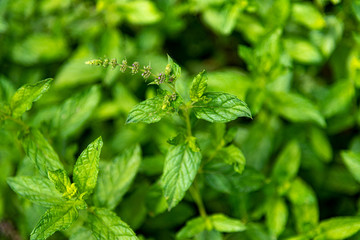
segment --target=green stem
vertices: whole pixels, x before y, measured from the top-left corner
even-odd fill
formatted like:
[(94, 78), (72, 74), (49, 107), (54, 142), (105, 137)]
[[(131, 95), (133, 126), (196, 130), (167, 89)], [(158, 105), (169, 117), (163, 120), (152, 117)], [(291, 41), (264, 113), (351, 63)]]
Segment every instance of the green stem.
[(187, 132), (188, 137), (191, 137), (192, 135), (191, 125), (190, 118), (190, 114), (189, 109), (186, 105), (185, 108), (183, 110), (183, 114), (185, 119)]
[(205, 208), (200, 194), (198, 190), (195, 186), (195, 181), (194, 183), (189, 189), (189, 191), (197, 206), (200, 214), (203, 218), (207, 218), (207, 214)]

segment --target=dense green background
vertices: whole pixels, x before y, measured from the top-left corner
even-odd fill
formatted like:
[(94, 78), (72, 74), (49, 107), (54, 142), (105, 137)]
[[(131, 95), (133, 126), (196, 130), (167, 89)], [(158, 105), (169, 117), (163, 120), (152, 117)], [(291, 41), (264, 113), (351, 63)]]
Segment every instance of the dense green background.
[[(195, 122), (194, 134), (198, 139), (205, 160), (217, 156), (216, 148), (232, 143), (244, 152), (248, 164), (242, 175), (208, 163), (196, 177), (208, 213), (222, 213), (245, 222), (248, 228), (240, 233), (200, 235), (199, 239), (240, 239), (263, 240), (296, 236), (316, 228), (321, 221), (338, 216), (355, 216), (359, 214), (360, 170), (360, 138), (357, 131), (360, 121), (358, 89), (360, 85), (360, 0), (338, 0), (293, 1), (287, 0), (156, 0), (152, 1), (102, 0), (0, 0), (0, 102), (6, 103), (20, 86), (50, 77), (54, 78), (51, 88), (23, 117), (24, 122), (40, 129), (58, 153), (68, 172), (72, 172), (72, 167), (79, 153), (94, 139), (101, 135), (105, 143), (101, 155), (102, 162), (110, 161), (126, 149), (140, 142), (143, 157), (139, 170), (131, 187), (114, 211), (145, 239), (172, 239), (188, 220), (198, 216), (198, 209), (189, 195), (169, 213), (162, 207), (161, 190), (157, 182), (162, 172), (164, 157), (169, 147), (167, 140), (175, 135), (184, 126), (178, 120), (169, 118), (154, 124), (125, 124), (126, 116), (135, 104), (154, 95), (157, 88), (148, 86), (140, 77), (107, 68), (84, 65), (87, 60), (101, 57), (125, 59), (151, 65), (155, 73), (162, 72), (167, 63), (167, 53), (182, 66), (182, 77), (178, 82), (178, 89), (186, 89), (194, 75), (205, 68), (208, 73), (210, 90), (229, 92), (246, 102), (252, 111), (254, 120), (239, 119), (227, 124), (211, 124), (201, 120)], [(28, 238), (29, 234), (45, 210), (17, 196), (5, 183), (8, 176), (37, 174), (35, 168), (27, 158), (19, 142), (16, 124), (3, 123), (0, 133), (0, 239)], [(55, 234), (51, 239), (68, 239), (76, 226), (64, 232)], [(351, 223), (354, 234), (360, 227), (360, 219)], [(331, 239), (332, 234), (319, 239)], [(351, 228), (343, 231), (350, 234)], [(360, 239), (358, 234), (351, 239)]]

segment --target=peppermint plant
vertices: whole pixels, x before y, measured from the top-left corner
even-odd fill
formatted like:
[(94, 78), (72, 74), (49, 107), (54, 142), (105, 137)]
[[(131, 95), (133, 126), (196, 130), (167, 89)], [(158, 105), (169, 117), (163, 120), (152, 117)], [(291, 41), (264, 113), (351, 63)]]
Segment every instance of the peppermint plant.
[[(199, 210), (200, 217), (189, 221), (186, 225), (177, 235), (178, 239), (189, 238), (203, 232), (205, 233), (213, 230), (217, 232), (235, 232), (245, 230), (245, 225), (240, 221), (221, 214), (207, 215), (196, 181), (196, 177), (205, 164), (215, 160), (214, 156), (203, 158), (203, 151), (193, 130), (196, 122), (204, 120), (211, 123), (226, 123), (241, 117), (252, 118), (251, 113), (245, 102), (230, 94), (222, 92), (207, 92), (207, 85), (208, 78), (205, 69), (193, 78), (191, 86), (188, 90), (188, 94), (180, 95), (177, 83), (181, 76), (181, 67), (168, 55), (168, 63), (163, 72), (156, 74), (152, 73), (150, 65), (141, 67), (137, 61), (129, 66), (126, 59), (120, 63), (116, 60), (103, 59), (89, 60), (87, 64), (113, 68), (114, 70), (118, 68), (121, 72), (129, 71), (133, 74), (141, 73), (142, 77), (152, 85), (159, 86), (157, 95), (139, 103), (128, 114), (126, 124), (141, 123), (153, 124), (166, 117), (176, 117), (181, 119), (178, 135), (168, 140), (169, 146), (165, 159), (163, 171), (160, 181), (163, 195), (166, 200), (165, 207), (170, 211), (183, 199), (188, 189)], [(224, 142), (219, 148), (215, 155), (222, 156), (220, 162), (233, 166), (235, 174), (241, 174), (245, 165), (245, 159), (240, 149), (233, 145), (226, 146)], [(208, 131), (212, 131), (210, 125)]]
[[(30, 126), (22, 119), (22, 115), (32, 107), (33, 102), (39, 99), (49, 88), (52, 80), (47, 79), (34, 84), (26, 84), (15, 92), (9, 103), (3, 105), (0, 119), (5, 128), (18, 130), (20, 142), (27, 156), (36, 167), (37, 171), (32, 176), (22, 175), (8, 178), (7, 183), (17, 194), (30, 201), (47, 209), (31, 233), (30, 240), (46, 239), (57, 231), (68, 229), (77, 220), (86, 227), (74, 228), (70, 234), (72, 239), (83, 239), (84, 236), (95, 239), (125, 239), (134, 240), (138, 239), (132, 229), (111, 210), (122, 198), (133, 178), (141, 160), (141, 152), (138, 146), (130, 149), (107, 165), (111, 171), (104, 167), (100, 173), (99, 182), (97, 187), (99, 168), (100, 155), (103, 144), (102, 138), (99, 137), (89, 144), (81, 153), (76, 162), (72, 172), (72, 181), (69, 175), (55, 150), (39, 129)], [(127, 168), (129, 164), (134, 168), (125, 178), (121, 175), (123, 168)], [(108, 192), (109, 188), (115, 189), (117, 193)], [(106, 198), (107, 202), (103, 202), (102, 198)], [(113, 186), (115, 181), (117, 186)]]

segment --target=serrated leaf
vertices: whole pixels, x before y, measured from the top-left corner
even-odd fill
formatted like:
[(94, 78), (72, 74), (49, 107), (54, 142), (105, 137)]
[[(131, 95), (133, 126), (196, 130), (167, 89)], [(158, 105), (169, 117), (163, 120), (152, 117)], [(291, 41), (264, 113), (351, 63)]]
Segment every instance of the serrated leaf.
[(101, 94), (99, 86), (94, 86), (71, 97), (64, 102), (64, 104), (60, 105), (55, 116), (54, 117), (52, 123), (52, 127), (57, 131), (59, 135), (63, 137), (67, 137), (73, 134), (80, 128), (84, 125), (84, 124), (90, 117), (92, 113), (96, 108), (100, 100)]
[(77, 187), (80, 193), (87, 193), (87, 195), (90, 195), (94, 188), (95, 188), (99, 169), (99, 164), (101, 149), (103, 145), (102, 138), (100, 137), (90, 144), (87, 147), (81, 154), (77, 160), (73, 172), (73, 180)]
[(63, 202), (62, 195), (57, 191), (52, 183), (47, 179), (43, 177), (23, 176), (18, 176), (16, 177), (11, 177), (7, 179), (7, 182), (13, 191), (14, 191), (21, 196), (33, 202), (33, 203), (45, 206), (50, 206), (57, 205)]
[(10, 106), (12, 114), (12, 116), (16, 118), (20, 117), (23, 113), (27, 111), (32, 107), (32, 103), (38, 100), (42, 95), (44, 93), (49, 89), (52, 79), (46, 79), (34, 84), (27, 84), (18, 89), (12, 97), (10, 101)]
[(266, 223), (269, 230), (272, 235), (278, 237), (285, 229), (288, 217), (288, 210), (285, 202), (283, 198), (277, 197), (273, 199), (272, 198), (269, 202), (266, 209)]
[(70, 202), (62, 205), (58, 205), (53, 207), (46, 211), (31, 233), (30, 240), (42, 240), (47, 238), (57, 231), (66, 229), (76, 220), (78, 216), (78, 212), (74, 204)]
[(63, 163), (62, 165), (57, 154), (52, 147), (39, 130), (35, 129), (30, 129), (28, 133), (22, 138), (22, 143), (25, 151), (28, 157), (34, 162), (36, 166), (39, 170), (42, 175), (47, 177), (49, 171), (54, 171), (60, 169), (64, 169)]
[(138, 239), (132, 229), (124, 222), (113, 212), (107, 209), (103, 208), (92, 208), (89, 215), (88, 222), (92, 231), (94, 236), (99, 240), (116, 240), (120, 239), (125, 240), (138, 240)]
[(301, 151), (299, 145), (296, 141), (291, 141), (286, 145), (277, 158), (272, 173), (272, 179), (276, 181), (278, 184), (282, 184), (293, 179), (296, 175), (298, 171), (300, 165), (301, 155)]
[(321, 233), (316, 236), (320, 239), (322, 239), (337, 240), (346, 239), (351, 236), (360, 231), (360, 217), (356, 216), (357, 217), (337, 217), (325, 220), (320, 223), (317, 229), (317, 230)]
[(293, 122), (313, 122), (318, 124), (320, 126), (325, 128), (326, 124), (324, 117), (320, 113), (316, 107), (307, 99), (300, 95), (292, 93), (278, 92), (271, 92), (271, 96), (267, 102), (272, 110), (276, 112), (285, 118)]
[(251, 118), (251, 114), (250, 110), (244, 102), (240, 100), (235, 96), (230, 94), (225, 93), (213, 92), (204, 94), (205, 97), (211, 101), (207, 102), (198, 102), (193, 105), (193, 110), (197, 118), (206, 120), (210, 122), (228, 122), (234, 120), (239, 117), (247, 117)]
[(160, 121), (162, 117), (166, 116), (168, 113), (167, 109), (163, 109), (163, 104), (164, 98), (162, 97), (156, 96), (158, 97), (151, 98), (144, 101), (135, 106), (130, 112), (126, 121), (126, 124), (131, 123), (143, 122), (146, 123), (154, 123)]
[(206, 229), (206, 223), (205, 219), (201, 217), (197, 217), (186, 222), (186, 224), (176, 235), (176, 239), (187, 239), (193, 237)]
[(205, 70), (204, 70), (201, 72), (193, 79), (192, 84), (190, 91), (190, 99), (194, 102), (201, 100), (201, 98), (205, 92), (207, 88), (207, 76)]
[(200, 165), (201, 161), (201, 153), (192, 151), (190, 147), (186, 144), (182, 144), (175, 146), (171, 146), (166, 156), (164, 167), (164, 171), (161, 179), (164, 192), (164, 195), (167, 200), (169, 208), (170, 209), (177, 205), (180, 200), (184, 197), (185, 193), (191, 185), (196, 175)]
[(134, 179), (140, 165), (141, 161), (141, 151), (140, 146), (136, 145), (138, 146), (129, 149), (122, 155), (117, 157), (112, 163), (100, 167), (99, 179), (98, 180), (94, 196), (94, 200), (97, 205), (101, 207), (105, 207), (109, 209), (114, 209), (121, 200), (123, 196), (126, 192)]
[(71, 182), (65, 170), (57, 170), (55, 171), (49, 171), (48, 173), (48, 177), (55, 187), (60, 193), (65, 193), (70, 186), (71, 184)]
[(233, 165), (234, 169), (236, 172), (241, 174), (245, 168), (246, 160), (244, 155), (240, 149), (234, 145), (230, 145), (220, 150), (216, 157), (217, 158), (221, 159), (221, 160), (230, 165)]
[(176, 63), (175, 63), (173, 59), (168, 55), (168, 64), (169, 64), (171, 69), (170, 74), (172, 76), (174, 76), (174, 80), (177, 80), (181, 75), (181, 70), (180, 66)]
[(240, 220), (231, 218), (222, 214), (214, 214), (209, 217), (210, 220), (214, 229), (220, 232), (238, 232), (246, 230), (246, 228), (245, 224), (241, 221)]
[(287, 194), (287, 196), (292, 205), (292, 209), (295, 217), (296, 228), (299, 233), (303, 233), (311, 230), (317, 225), (319, 218), (319, 213), (317, 199), (315, 194), (311, 187), (307, 185), (304, 181), (297, 177), (293, 182)]
[(346, 166), (352, 175), (356, 180), (356, 181), (360, 183), (360, 154), (350, 151), (342, 151), (341, 154), (341, 156)]

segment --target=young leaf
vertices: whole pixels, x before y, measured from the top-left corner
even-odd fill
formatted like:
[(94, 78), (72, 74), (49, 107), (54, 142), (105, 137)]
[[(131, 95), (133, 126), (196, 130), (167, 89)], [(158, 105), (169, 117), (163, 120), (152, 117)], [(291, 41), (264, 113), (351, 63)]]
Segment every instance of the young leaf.
[(322, 15), (314, 5), (306, 2), (306, 3), (299, 2), (297, 3), (292, 4), (292, 18), (297, 22), (311, 29), (319, 29), (323, 28), (326, 24), (326, 23)]
[(238, 232), (246, 230), (246, 228), (245, 224), (241, 221), (237, 219), (230, 218), (222, 214), (214, 214), (209, 217), (210, 220), (214, 229), (220, 232)]
[(99, 167), (99, 162), (101, 150), (103, 144), (101, 136), (93, 142), (88, 145), (86, 149), (82, 152), (77, 161), (74, 167), (73, 174), (73, 180), (77, 187), (80, 193), (87, 193), (89, 196), (94, 189), (96, 184)]
[(171, 69), (170, 73), (174, 78), (174, 80), (177, 80), (181, 75), (181, 69), (179, 65), (174, 62), (172, 58), (168, 55), (168, 64), (169, 64)]
[(60, 193), (64, 193), (68, 191), (66, 190), (71, 186), (71, 182), (65, 170), (57, 170), (55, 171), (49, 171), (48, 173), (48, 177), (55, 186), (55, 187)]
[(66, 229), (76, 220), (78, 216), (78, 212), (74, 204), (75, 203), (67, 203), (55, 206), (46, 211), (31, 233), (30, 240), (43, 240), (47, 238), (57, 231)]
[(292, 208), (294, 213), (296, 226), (298, 232), (303, 233), (311, 230), (317, 225), (319, 217), (319, 213), (317, 200), (316, 196), (314, 192), (305, 182), (298, 178), (293, 181), (293, 182), (287, 194), (289, 200), (292, 204)]
[(190, 91), (190, 98), (193, 102), (197, 102), (203, 99), (202, 98), (202, 97), (206, 90), (207, 86), (207, 76), (205, 70), (204, 70), (198, 74), (193, 80), (192, 85)]
[(333, 155), (332, 148), (331, 144), (325, 132), (318, 128), (315, 127), (311, 129), (310, 134), (310, 141), (312, 148), (319, 158), (325, 162), (327, 162), (331, 161)]
[(116, 240), (120, 239), (127, 240), (138, 240), (138, 239), (132, 229), (124, 222), (113, 212), (107, 209), (103, 208), (92, 208), (89, 215), (88, 222), (92, 231), (94, 236), (99, 240)]
[(126, 124), (131, 123), (143, 122), (146, 123), (154, 123), (160, 121), (162, 117), (164, 117), (168, 112), (167, 110), (163, 109), (163, 104), (164, 98), (162, 97), (156, 96), (158, 97), (151, 98), (144, 101), (135, 106), (130, 112), (126, 121)]
[(243, 171), (245, 167), (246, 160), (244, 155), (240, 149), (234, 145), (228, 145), (230, 146), (224, 148), (220, 150), (216, 157), (216, 158), (223, 159), (221, 160), (228, 164), (233, 165), (235, 171), (241, 174)]
[(43, 177), (23, 176), (19, 176), (15, 177), (11, 177), (7, 179), (7, 182), (13, 191), (14, 191), (21, 196), (37, 204), (45, 206), (50, 206), (57, 205), (63, 202), (62, 195), (57, 191), (52, 183), (47, 179)]
[(356, 180), (358, 182), (360, 182), (360, 154), (350, 151), (342, 151), (341, 154), (341, 156), (346, 166), (352, 175)]
[(357, 217), (337, 217), (329, 219), (323, 221), (319, 224), (318, 229), (320, 233), (321, 234), (317, 235), (317, 239), (346, 239), (358, 232), (360, 229), (360, 217), (356, 216)]
[(32, 107), (32, 103), (38, 100), (42, 95), (44, 93), (49, 89), (52, 79), (46, 79), (41, 81), (40, 81), (35, 84), (27, 84), (18, 89), (12, 97), (10, 102), (10, 106), (12, 114), (12, 116), (16, 118), (20, 117), (23, 113), (27, 111)]
[(191, 238), (200, 233), (206, 229), (206, 223), (205, 219), (201, 217), (197, 217), (186, 222), (186, 224), (176, 235), (176, 239), (186, 239)]
[(39, 130), (35, 129), (30, 129), (28, 133), (23, 137), (22, 142), (25, 151), (28, 157), (34, 162), (36, 166), (39, 170), (42, 175), (47, 177), (49, 171), (54, 171), (60, 169), (65, 169), (61, 163), (57, 154), (52, 147)]
[(268, 103), (271, 109), (290, 121), (297, 122), (313, 122), (318, 124), (319, 126), (323, 127), (327, 126), (325, 120), (316, 107), (307, 99), (297, 94), (280, 92), (271, 92), (271, 96), (269, 99)]
[(170, 209), (177, 205), (178, 202), (184, 197), (185, 193), (191, 185), (196, 175), (201, 162), (201, 152), (195, 152), (186, 144), (182, 144), (175, 146), (171, 146), (167, 154), (164, 165), (164, 171), (161, 179), (164, 191), (164, 195), (167, 200), (169, 208)]
[(213, 92), (204, 94), (205, 97), (211, 101), (207, 102), (198, 102), (193, 105), (193, 109), (195, 114), (198, 119), (202, 119), (206, 120), (210, 122), (228, 122), (234, 120), (239, 117), (247, 117), (251, 118), (251, 113), (249, 109), (246, 104), (235, 96), (230, 94), (225, 93)]
[(269, 230), (272, 235), (278, 237), (285, 229), (287, 221), (288, 215), (288, 210), (285, 202), (283, 198), (278, 197), (270, 200), (268, 204), (266, 210), (266, 223)]
[(57, 132), (63, 137), (67, 137), (73, 134), (88, 120), (100, 101), (101, 96), (101, 92), (99, 86), (94, 86), (73, 96), (68, 99), (59, 107), (57, 112), (52, 122), (52, 125)]
[(98, 179), (94, 196), (94, 200), (97, 205), (101, 207), (105, 207), (110, 209), (114, 209), (121, 200), (124, 194), (125, 194), (133, 180), (134, 179), (141, 162), (141, 150), (139, 145), (128, 150), (122, 155), (118, 157), (111, 163), (100, 167), (100, 171)]

